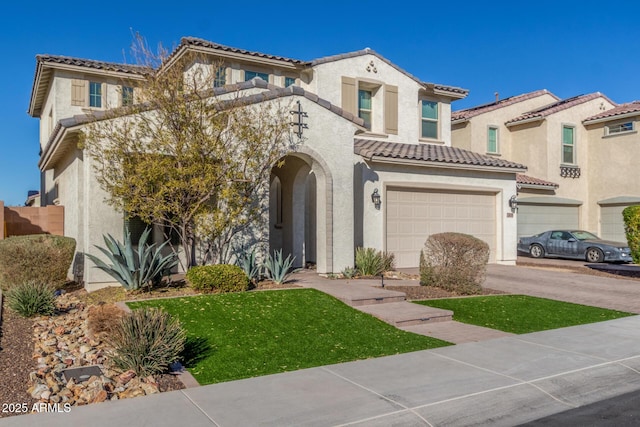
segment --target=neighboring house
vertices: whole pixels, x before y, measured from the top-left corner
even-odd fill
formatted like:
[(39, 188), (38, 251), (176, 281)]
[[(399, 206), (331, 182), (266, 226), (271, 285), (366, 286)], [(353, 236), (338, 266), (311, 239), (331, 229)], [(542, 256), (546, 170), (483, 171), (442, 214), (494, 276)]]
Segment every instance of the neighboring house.
[(640, 181), (638, 181), (638, 166), (640, 159), (640, 137), (638, 130), (640, 119), (640, 101), (629, 102), (587, 118), (582, 122), (588, 133), (589, 168), (600, 172), (596, 174), (589, 174), (589, 206), (596, 214), (589, 216), (588, 229), (596, 230), (604, 238), (620, 241), (626, 241), (621, 211), (627, 206), (640, 204)]
[[(286, 156), (284, 167), (272, 169), (268, 237), (270, 249), (280, 249), (295, 256), (297, 265), (315, 264), (319, 273), (337, 273), (354, 264), (355, 247), (366, 246), (395, 253), (398, 267), (418, 267), (419, 252), (429, 234), (452, 230), (475, 235), (490, 244), (492, 262), (514, 264), (516, 257), (516, 221), (508, 200), (516, 194), (516, 175), (527, 170), (519, 163), (451, 146), (451, 103), (468, 95), (465, 89), (420, 81), (370, 49), (309, 61), (305, 61), (237, 49), (194, 38), (183, 38), (165, 66), (192, 50), (204, 54), (210, 59), (194, 66), (207, 67), (213, 61), (224, 64), (214, 83), (216, 94), (223, 95), (239, 91), (252, 97), (251, 102), (273, 102), (284, 100), (300, 106), (307, 116), (301, 147)], [(91, 113), (100, 115), (101, 111), (136, 101), (135, 82), (144, 76), (145, 68), (58, 56), (39, 55), (29, 111), (31, 115), (41, 119), (42, 203), (65, 205), (65, 233), (77, 239), (79, 254), (96, 252), (94, 245), (102, 243), (102, 233), (122, 237), (125, 224), (124, 215), (105, 204), (105, 193), (98, 187), (88, 154), (77, 148), (78, 136)], [(112, 281), (96, 268), (84, 268), (84, 279), (91, 289)]]
[(35, 190), (29, 190), (28, 192), (28, 196), (25, 202), (25, 206), (34, 207), (39, 207), (41, 206), (40, 197), (40, 192)]
[[(525, 164), (528, 168), (527, 175), (518, 175), (518, 236), (530, 235), (552, 228), (581, 228), (590, 230), (608, 239), (625, 240), (621, 214), (621, 208), (640, 201), (640, 186), (631, 179), (635, 171), (633, 160), (636, 155), (635, 121), (640, 115), (640, 104), (627, 104), (619, 106), (599, 92), (560, 100), (545, 90), (521, 95), (486, 105), (452, 113), (452, 145), (477, 150), (485, 143), (489, 153), (494, 148), (497, 155), (514, 162)], [(532, 102), (539, 104), (532, 107)]]

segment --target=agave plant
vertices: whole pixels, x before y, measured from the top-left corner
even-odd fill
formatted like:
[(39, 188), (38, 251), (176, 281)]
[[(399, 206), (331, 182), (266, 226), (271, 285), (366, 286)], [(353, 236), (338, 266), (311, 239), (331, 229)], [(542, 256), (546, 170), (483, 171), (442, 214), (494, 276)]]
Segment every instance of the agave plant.
[(259, 278), (260, 274), (260, 266), (257, 262), (256, 257), (256, 250), (254, 247), (250, 252), (246, 253), (239, 257), (236, 263), (245, 273), (249, 279), (252, 283), (256, 282)]
[(292, 258), (289, 254), (286, 259), (283, 259), (282, 249), (274, 252), (273, 258), (269, 253), (263, 263), (264, 269), (268, 278), (277, 284), (281, 284), (285, 282), (290, 274), (290, 270), (296, 257)]
[(162, 256), (162, 250), (169, 242), (165, 242), (159, 246), (155, 244), (146, 244), (151, 231), (148, 227), (142, 234), (139, 242), (138, 249), (134, 249), (131, 239), (130, 232), (126, 232), (123, 244), (109, 234), (103, 237), (107, 248), (96, 246), (113, 264), (109, 265), (94, 255), (86, 254), (89, 259), (94, 262), (95, 266), (116, 279), (126, 290), (137, 290), (159, 281), (173, 268), (178, 264), (178, 257), (174, 252), (166, 256)]

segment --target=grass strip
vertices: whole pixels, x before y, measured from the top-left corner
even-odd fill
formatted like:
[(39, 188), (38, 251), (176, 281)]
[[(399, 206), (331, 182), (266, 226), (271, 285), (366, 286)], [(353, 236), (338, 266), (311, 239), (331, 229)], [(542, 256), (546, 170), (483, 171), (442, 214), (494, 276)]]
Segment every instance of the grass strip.
[(454, 311), (453, 319), (461, 322), (517, 334), (521, 334), (584, 324), (599, 322), (634, 315), (630, 313), (535, 297), (520, 295), (495, 295), (474, 297), (415, 301), (420, 304)]

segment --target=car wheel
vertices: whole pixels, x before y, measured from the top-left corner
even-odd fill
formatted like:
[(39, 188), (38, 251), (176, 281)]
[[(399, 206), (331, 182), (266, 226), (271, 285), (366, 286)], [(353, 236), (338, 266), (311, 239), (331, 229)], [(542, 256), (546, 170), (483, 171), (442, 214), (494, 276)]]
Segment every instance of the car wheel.
[(597, 263), (603, 262), (604, 258), (604, 254), (603, 253), (600, 249), (596, 248), (589, 248), (586, 253), (586, 259), (588, 262)]
[(534, 258), (540, 258), (544, 257), (544, 249), (541, 245), (537, 244), (535, 244), (531, 246), (529, 251), (530, 255)]

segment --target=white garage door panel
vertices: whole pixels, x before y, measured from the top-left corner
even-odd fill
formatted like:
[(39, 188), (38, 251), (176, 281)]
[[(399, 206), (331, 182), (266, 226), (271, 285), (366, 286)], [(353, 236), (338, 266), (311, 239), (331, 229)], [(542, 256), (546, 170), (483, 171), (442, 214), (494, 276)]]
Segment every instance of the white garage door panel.
[(495, 203), (496, 195), (489, 193), (449, 192), (411, 189), (389, 188), (386, 193), (387, 222), (386, 227), (386, 250), (395, 254), (397, 268), (418, 267), (420, 251), (429, 235), (444, 232), (458, 232), (473, 235), (488, 243), (491, 250), (491, 261), (495, 260), (495, 238), (496, 232)]
[(626, 235), (624, 229), (624, 221), (622, 215), (622, 211), (628, 206), (601, 206), (600, 210), (601, 220), (601, 238), (615, 241), (626, 242)]
[(526, 236), (530, 236), (552, 229), (575, 229), (579, 227), (579, 213), (578, 206), (558, 205), (529, 205), (521, 203), (518, 206), (517, 219), (518, 217), (518, 237)]

